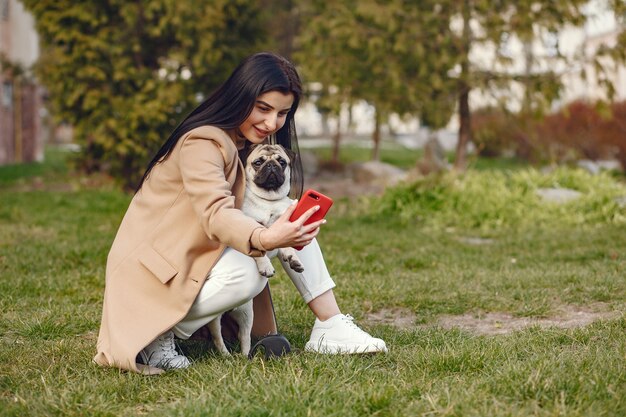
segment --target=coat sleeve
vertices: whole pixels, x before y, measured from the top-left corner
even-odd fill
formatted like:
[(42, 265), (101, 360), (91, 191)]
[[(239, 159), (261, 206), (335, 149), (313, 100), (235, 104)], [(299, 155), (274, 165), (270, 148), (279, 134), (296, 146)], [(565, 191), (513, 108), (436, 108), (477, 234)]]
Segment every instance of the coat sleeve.
[(224, 151), (218, 140), (192, 134), (184, 138), (180, 152), (180, 168), (184, 188), (190, 199), (192, 205), (207, 236), (212, 240), (217, 241), (250, 256), (262, 256), (265, 250), (260, 241), (260, 234), (264, 227), (235, 207), (235, 197), (232, 192), (233, 185), (227, 181), (225, 172), (226, 166)]

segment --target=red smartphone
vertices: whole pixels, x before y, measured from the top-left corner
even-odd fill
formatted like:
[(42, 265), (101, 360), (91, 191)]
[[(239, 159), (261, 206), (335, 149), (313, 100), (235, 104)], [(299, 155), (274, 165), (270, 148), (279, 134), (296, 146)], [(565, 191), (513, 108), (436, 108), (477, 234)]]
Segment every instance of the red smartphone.
[[(315, 206), (319, 206), (321, 208), (313, 214), (304, 224), (308, 224), (323, 219), (333, 203), (333, 200), (329, 197), (321, 193), (311, 189), (309, 189), (304, 192), (297, 205), (295, 210), (290, 217), (290, 221), (292, 222), (296, 220), (309, 209)], [(298, 247), (293, 247), (298, 250), (302, 250), (303, 246)]]

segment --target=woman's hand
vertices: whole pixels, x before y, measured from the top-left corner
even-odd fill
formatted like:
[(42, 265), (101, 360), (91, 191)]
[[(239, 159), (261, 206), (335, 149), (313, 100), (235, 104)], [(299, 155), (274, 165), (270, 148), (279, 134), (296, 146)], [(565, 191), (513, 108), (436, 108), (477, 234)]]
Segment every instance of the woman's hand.
[(316, 237), (319, 232), (319, 227), (327, 221), (323, 219), (306, 225), (304, 223), (319, 209), (319, 205), (311, 208), (294, 221), (290, 222), (289, 220), (296, 207), (297, 201), (294, 201), (276, 221), (268, 228), (262, 231), (260, 237), (261, 244), (268, 250), (272, 250), (277, 248), (307, 246)]

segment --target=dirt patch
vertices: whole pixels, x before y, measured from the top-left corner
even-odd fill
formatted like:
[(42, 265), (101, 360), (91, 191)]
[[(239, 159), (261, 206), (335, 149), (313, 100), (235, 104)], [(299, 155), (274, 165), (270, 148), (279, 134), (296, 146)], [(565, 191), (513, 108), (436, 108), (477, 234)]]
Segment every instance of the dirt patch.
[(347, 197), (349, 199), (365, 196), (373, 196), (382, 195), (385, 189), (381, 184), (369, 184), (357, 183), (345, 174), (339, 173), (323, 173), (325, 174), (306, 180), (306, 188), (312, 188), (335, 199)]
[(494, 243), (497, 241), (494, 239), (489, 238), (473, 237), (459, 237), (458, 240), (462, 243), (468, 244), (469, 245), (476, 246), (489, 245)]
[(490, 335), (505, 334), (532, 326), (565, 328), (566, 329), (586, 326), (597, 320), (617, 318), (623, 313), (616, 311), (608, 311), (608, 306), (604, 304), (597, 304), (590, 306), (566, 306), (561, 308), (557, 316), (542, 318), (516, 317), (506, 313), (494, 312), (490, 313), (468, 314), (457, 316), (443, 316), (438, 319), (437, 325), (447, 329), (458, 328), (482, 335)]
[(411, 310), (404, 308), (397, 308), (383, 309), (377, 312), (369, 313), (367, 314), (366, 319), (370, 324), (379, 324), (392, 325), (401, 329), (408, 329), (413, 327), (417, 316)]
[[(555, 316), (542, 318), (516, 317), (510, 314), (500, 312), (478, 313), (468, 313), (463, 315), (449, 316), (440, 316), (434, 324), (446, 329), (459, 328), (480, 335), (491, 335), (506, 334), (532, 326), (563, 328), (567, 329), (586, 326), (597, 320), (618, 318), (625, 313), (609, 310), (609, 306), (603, 303), (598, 303), (588, 306), (563, 306)], [(433, 327), (430, 325), (415, 325), (416, 315), (407, 308), (390, 308), (366, 315), (366, 320), (371, 324), (383, 324), (395, 326), (400, 329), (421, 328)]]

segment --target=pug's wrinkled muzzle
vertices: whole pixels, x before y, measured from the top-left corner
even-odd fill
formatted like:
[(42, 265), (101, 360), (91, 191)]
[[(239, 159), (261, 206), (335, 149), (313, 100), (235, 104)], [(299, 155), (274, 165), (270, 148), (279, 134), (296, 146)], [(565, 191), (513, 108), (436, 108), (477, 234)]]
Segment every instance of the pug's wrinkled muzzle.
[(260, 169), (254, 179), (254, 183), (258, 186), (264, 189), (269, 190), (275, 190), (279, 188), (283, 185), (285, 180), (285, 176), (282, 168), (279, 164), (275, 163), (267, 163)]

